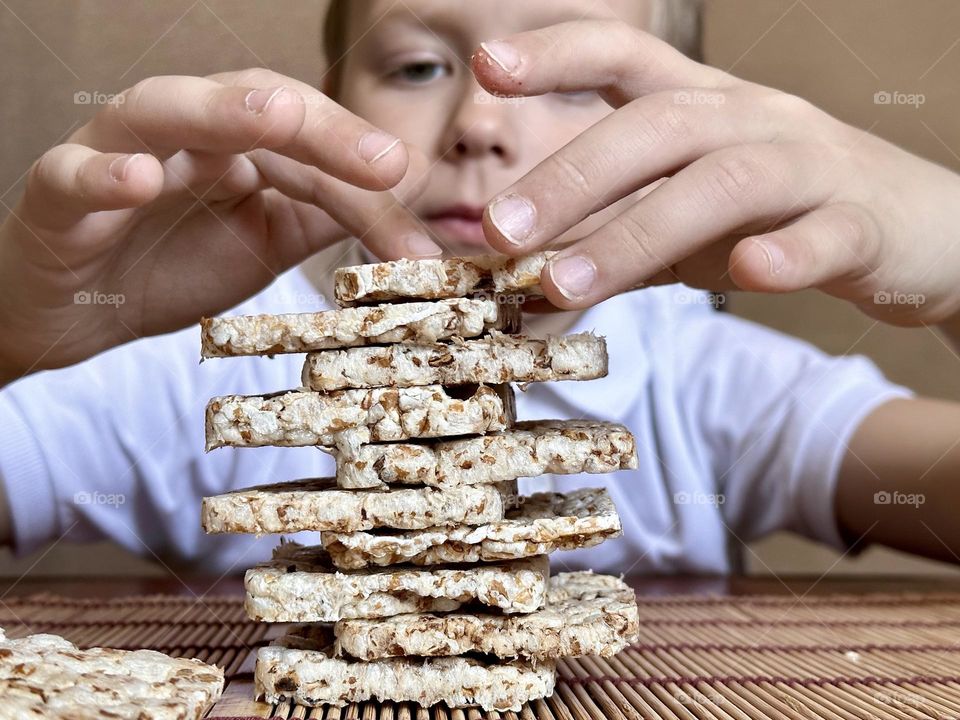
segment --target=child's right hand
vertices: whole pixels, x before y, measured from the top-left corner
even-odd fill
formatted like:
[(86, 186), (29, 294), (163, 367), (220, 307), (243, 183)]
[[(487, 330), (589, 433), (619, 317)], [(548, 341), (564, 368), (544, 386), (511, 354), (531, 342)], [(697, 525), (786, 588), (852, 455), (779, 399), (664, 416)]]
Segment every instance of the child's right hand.
[(257, 69), (200, 77), (152, 77), (127, 90), (63, 143), (46, 152), (30, 169), (25, 192), (0, 229), (0, 385), (34, 370), (68, 365), (138, 337), (172, 331), (230, 307), (266, 287), (278, 274), (332, 243), (354, 234), (383, 259), (436, 255), (439, 250), (390, 192), (368, 192), (394, 188), (406, 174), (409, 158), (404, 145), (350, 113), (310, 86), (267, 70)]

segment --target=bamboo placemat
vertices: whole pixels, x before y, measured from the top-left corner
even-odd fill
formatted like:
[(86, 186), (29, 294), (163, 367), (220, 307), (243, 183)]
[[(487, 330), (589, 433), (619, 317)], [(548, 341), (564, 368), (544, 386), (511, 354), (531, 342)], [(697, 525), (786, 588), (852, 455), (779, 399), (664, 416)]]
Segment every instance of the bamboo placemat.
[(960, 594), (709, 597), (700, 596), (638, 597), (642, 628), (638, 643), (611, 659), (589, 658), (561, 662), (555, 696), (533, 703), (518, 714), (419, 708), (415, 704), (366, 703), (341, 709), (274, 706), (252, 701), (252, 664), (256, 649), (278, 634), (280, 628), (248, 621), (239, 598), (150, 596), (102, 600), (65, 598), (47, 595), (0, 600), (0, 623), (12, 637), (39, 632), (56, 632), (83, 647), (98, 645), (130, 649), (149, 647), (177, 656), (193, 656), (225, 668), (228, 690), (207, 717), (219, 720), (246, 718), (329, 718), (335, 720), (481, 720), (511, 719), (590, 720), (641, 718), (752, 720), (771, 717), (804, 720), (814, 717), (849, 720), (905, 720), (960, 717)]

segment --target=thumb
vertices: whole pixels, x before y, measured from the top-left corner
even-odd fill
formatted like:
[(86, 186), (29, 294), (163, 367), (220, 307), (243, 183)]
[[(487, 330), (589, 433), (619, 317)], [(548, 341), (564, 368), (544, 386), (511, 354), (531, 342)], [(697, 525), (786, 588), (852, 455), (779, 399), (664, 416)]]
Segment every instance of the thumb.
[(767, 234), (744, 238), (734, 248), (730, 256), (729, 275), (738, 288), (749, 291), (781, 293), (826, 286), (841, 278), (871, 275), (877, 240), (873, 222), (860, 207), (848, 204), (838, 204), (821, 208), (804, 215), (791, 224)]

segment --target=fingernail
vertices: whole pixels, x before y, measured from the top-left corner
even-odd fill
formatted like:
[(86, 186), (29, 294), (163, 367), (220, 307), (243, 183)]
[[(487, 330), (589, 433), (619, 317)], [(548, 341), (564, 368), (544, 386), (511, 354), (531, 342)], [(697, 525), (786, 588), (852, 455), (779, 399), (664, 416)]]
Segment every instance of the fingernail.
[(245, 97), (245, 104), (248, 111), (256, 115), (261, 115), (266, 112), (274, 100), (279, 95), (285, 90), (284, 86), (273, 88), (251, 90)]
[(438, 246), (427, 236), (419, 233), (414, 233), (407, 237), (405, 243), (407, 255), (418, 257), (437, 257), (442, 255), (442, 249)]
[(532, 234), (535, 228), (536, 218), (536, 209), (532, 203), (519, 195), (507, 195), (494, 201), (490, 208), (490, 218), (497, 229), (506, 240), (514, 245), (522, 245)]
[(773, 275), (777, 275), (783, 269), (785, 262), (785, 257), (781, 248), (776, 244), (761, 240), (755, 240), (758, 246), (765, 255), (767, 259), (770, 272)]
[(518, 51), (512, 45), (499, 41), (493, 41), (491, 42), (481, 43), (480, 47), (492, 61), (508, 74), (513, 74), (519, 67), (521, 61), (521, 57)]
[(358, 145), (358, 154), (369, 164), (374, 164), (393, 150), (401, 142), (396, 137), (383, 132), (376, 131), (369, 132), (362, 136)]
[(142, 153), (127, 155), (123, 155), (116, 158), (110, 163), (108, 170), (110, 177), (116, 182), (122, 182), (126, 180), (130, 168), (142, 155)]
[(582, 256), (564, 257), (553, 261), (548, 264), (548, 270), (550, 278), (564, 297), (571, 301), (577, 301), (589, 293), (595, 282), (597, 274), (596, 268), (592, 261)]

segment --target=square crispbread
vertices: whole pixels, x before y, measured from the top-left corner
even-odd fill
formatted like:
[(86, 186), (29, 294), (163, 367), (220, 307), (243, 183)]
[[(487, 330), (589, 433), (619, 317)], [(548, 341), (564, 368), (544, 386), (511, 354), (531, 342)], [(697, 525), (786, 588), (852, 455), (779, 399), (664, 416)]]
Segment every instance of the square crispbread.
[(341, 619), (386, 617), (407, 612), (429, 612), (455, 609), (463, 603), (474, 602), (499, 608), (508, 613), (531, 612), (543, 606), (549, 575), (549, 564), (545, 556), (486, 565), (419, 568), (407, 566), (374, 571), (340, 572), (335, 570), (325, 550), (318, 546), (306, 547), (290, 542), (278, 546), (272, 560), (247, 571), (245, 578), (245, 608), (251, 619), (269, 622), (333, 622)]
[[(333, 562), (341, 570), (408, 563), (423, 565), (501, 561), (593, 546), (622, 533), (621, 522), (611, 498), (605, 489), (580, 489), (568, 494), (540, 493), (520, 498), (515, 507), (508, 510), (504, 519), (477, 526), (438, 527), (412, 532), (323, 532), (321, 539)], [(458, 487), (491, 487), (482, 485)]]
[(258, 651), (255, 673), (255, 690), (257, 697), (271, 703), (289, 700), (304, 706), (340, 706), (369, 700), (419, 703), (423, 708), (443, 703), (452, 708), (479, 707), (487, 711), (520, 711), (522, 704), (552, 695), (556, 679), (555, 663), (548, 661), (535, 664), (519, 660), (498, 662), (487, 659), (456, 657), (434, 658), (399, 658), (370, 662), (360, 662), (335, 655), (329, 628), (314, 625), (308, 626), (297, 625), (290, 628), (287, 635)]
[(510, 616), (488, 613), (406, 614), (380, 620), (345, 620), (336, 624), (335, 629), (339, 650), (359, 659), (368, 661), (404, 655), (430, 657), (454, 656), (479, 652), (502, 658), (520, 657), (538, 661), (587, 655), (612, 656), (637, 639), (639, 628), (639, 615), (634, 591), (621, 580), (612, 576), (580, 572), (559, 574), (551, 579), (545, 607), (531, 614)]
[(430, 343), (455, 337), (477, 337), (490, 330), (519, 331), (520, 311), (517, 304), (504, 303), (490, 298), (458, 298), (433, 302), (419, 302), (334, 310), (311, 313), (204, 318), (201, 322), (201, 354), (204, 358), (292, 353), (375, 344), (406, 342)]
[(206, 414), (206, 450), (227, 446), (242, 447), (339, 445), (345, 454), (350, 455), (363, 443), (484, 433), (509, 428), (515, 420), (515, 407), (512, 389), (508, 385), (459, 388), (459, 392), (436, 385), (410, 388), (384, 388), (343, 390), (327, 393), (299, 390), (265, 396), (230, 396), (214, 398), (208, 403)]
[(364, 303), (416, 299), (460, 298), (479, 293), (521, 294), (529, 298), (541, 297), (540, 276), (544, 265), (555, 252), (548, 251), (517, 258), (493, 255), (446, 259), (404, 260), (339, 268), (334, 276), (336, 302), (342, 306)]
[(585, 420), (542, 420), (517, 422), (510, 430), (477, 437), (419, 444), (407, 443), (365, 445), (352, 452), (335, 452), (338, 484), (344, 488), (377, 488), (395, 484), (418, 484), (441, 487), (499, 482), (520, 477), (534, 477), (546, 474), (608, 473), (637, 467), (636, 443), (632, 434), (621, 424)]
[(549, 337), (544, 340), (495, 333), (483, 338), (425, 345), (403, 344), (324, 351), (309, 354), (303, 367), (302, 382), (305, 387), (319, 391), (389, 386), (404, 387), (423, 385), (492, 384), (515, 382), (522, 383), (567, 380), (589, 380), (607, 376), (608, 358), (605, 340), (590, 333)]
[(257, 486), (203, 499), (201, 517), (206, 533), (291, 533), (303, 531), (325, 531), (352, 532), (382, 528), (416, 530), (436, 526), (485, 523), (503, 519), (510, 503), (516, 499), (516, 483), (441, 489), (425, 487), (383, 491), (375, 490), (340, 490), (332, 477)]
[(6, 638), (0, 630), (0, 718), (58, 718), (73, 720), (112, 718), (138, 720), (182, 720), (198, 718), (220, 697), (225, 683), (222, 669), (194, 659), (175, 658), (150, 650), (127, 651), (104, 648), (81, 650), (64, 638), (47, 634), (32, 635), (19, 639)]

